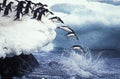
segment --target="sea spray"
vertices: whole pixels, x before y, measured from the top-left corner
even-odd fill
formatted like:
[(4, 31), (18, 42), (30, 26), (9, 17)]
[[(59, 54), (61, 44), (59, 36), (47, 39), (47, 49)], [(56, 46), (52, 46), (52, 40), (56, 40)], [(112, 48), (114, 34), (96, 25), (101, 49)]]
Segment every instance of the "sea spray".
[[(83, 55), (75, 52), (75, 51), (72, 51), (68, 52), (64, 52), (64, 53), (61, 58), (60, 61), (61, 64), (63, 64), (63, 68), (67, 73), (67, 74), (76, 76), (74, 75), (76, 75), (87, 78), (90, 77), (95, 77), (95, 74), (97, 77), (97, 73), (95, 73), (100, 71), (100, 69), (102, 69), (104, 65), (104, 61), (100, 58), (101, 54), (98, 54), (96, 59), (93, 57), (92, 57), (91, 53), (93, 53), (88, 51), (85, 55)], [(65, 53), (67, 53), (67, 57), (66, 54)]]
[[(32, 52), (37, 51), (35, 50), (40, 49), (48, 44), (54, 40), (56, 36), (55, 29), (56, 29), (56, 25), (49, 20), (45, 17), (43, 17), (43, 22), (45, 23), (41, 23), (41, 22), (34, 19), (30, 19), (30, 17), (26, 16), (25, 15), (21, 21), (13, 21), (14, 16), (13, 18), (13, 16), (11, 17), (0, 17), (0, 39), (1, 37), (0, 42), (0, 48), (1, 52), (0, 53), (0, 57), (5, 57), (5, 56), (10, 54), (19, 55), (22, 53), (26, 54), (30, 54)], [(13, 15), (12, 13), (10, 14)], [(4, 49), (5, 48), (7, 49)]]

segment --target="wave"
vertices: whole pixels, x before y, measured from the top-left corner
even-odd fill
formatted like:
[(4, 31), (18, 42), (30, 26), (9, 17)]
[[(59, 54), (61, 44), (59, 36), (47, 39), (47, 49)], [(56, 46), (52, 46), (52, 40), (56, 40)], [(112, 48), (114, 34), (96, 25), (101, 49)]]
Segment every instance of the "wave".
[(9, 54), (18, 55), (22, 54), (20, 53), (28, 54), (34, 51), (40, 50), (41, 48), (45, 46), (51, 42), (55, 39), (56, 35), (55, 28), (56, 30), (56, 25), (49, 20), (47, 20), (49, 19), (43, 16), (43, 20), (42, 18), (43, 23), (42, 23), (39, 21), (32, 19), (30, 19), (30, 16), (24, 16), (21, 21), (13, 21), (14, 17), (14, 13), (12, 13), (7, 17), (2, 17), (2, 15), (1, 13), (0, 20), (0, 48), (1, 52), (0, 53), (0, 57), (6, 57), (6, 55), (9, 56)]
[[(46, 52), (45, 54), (44, 52), (39, 54), (36, 54), (34, 53), (35, 56), (41, 64), (41, 69), (43, 69), (43, 74), (55, 75), (58, 76), (56, 75), (64, 76), (77, 77), (78, 75), (78, 78), (91, 78), (95, 77), (97, 78), (104, 69), (106, 67), (104, 63), (105, 63), (103, 59), (101, 58), (102, 52), (100, 52), (93, 57), (91, 54), (92, 52), (91, 53), (88, 49), (87, 53), (83, 54), (82, 54), (79, 52), (68, 49), (55, 48), (54, 50), (48, 53)], [(38, 71), (40, 70), (36, 71), (36, 72), (40, 72)], [(45, 71), (47, 72), (44, 72)]]

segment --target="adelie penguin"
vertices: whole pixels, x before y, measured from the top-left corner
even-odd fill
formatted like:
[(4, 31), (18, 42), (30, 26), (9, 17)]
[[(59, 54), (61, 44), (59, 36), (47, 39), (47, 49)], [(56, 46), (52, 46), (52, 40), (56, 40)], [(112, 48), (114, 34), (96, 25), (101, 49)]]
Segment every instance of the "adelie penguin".
[(27, 3), (25, 7), (24, 15), (29, 13), (30, 8), (32, 10), (31, 4), (33, 4), (32, 1), (25, 0)]
[(75, 32), (70, 32), (66, 34), (67, 38), (70, 37), (75, 37), (78, 41), (79, 39)]
[(48, 10), (49, 11), (47, 11), (44, 13), (46, 17), (49, 15), (54, 15), (54, 13)]
[(7, 0), (3, 0), (2, 7), (2, 8), (6, 7)]
[(9, 11), (13, 12), (12, 11), (12, 6), (13, 2), (10, 2), (5, 8), (4, 15), (2, 16), (5, 16), (9, 14)]
[(47, 17), (49, 14), (53, 15), (55, 14), (47, 9), (44, 9), (46, 10), (42, 13)]
[(25, 4), (27, 3), (24, 1), (20, 1), (16, 0), (18, 3), (17, 7), (15, 11), (17, 11), (15, 16), (17, 17), (13, 20), (15, 20), (20, 19), (20, 15), (24, 16), (23, 15), (23, 11), (22, 13), (24, 7), (24, 3)]
[(3, 11), (2, 4), (1, 2), (0, 5), (0, 13)]
[(33, 9), (31, 12), (31, 13), (35, 12), (33, 11), (40, 7), (44, 8), (49, 6), (45, 4), (43, 4), (39, 2), (40, 3), (32, 3), (34, 4)]
[(40, 20), (41, 22), (42, 16), (43, 14), (45, 17), (45, 12), (46, 12), (50, 11), (48, 9), (44, 9), (40, 11), (38, 16), (37, 19), (38, 20)]
[(37, 19), (37, 20), (41, 21), (43, 13), (44, 12), (39, 12)]
[(78, 50), (82, 52), (82, 53), (86, 53), (83, 47), (79, 45), (73, 45), (71, 48), (74, 50)]
[(34, 10), (33, 16), (32, 19), (34, 19), (38, 16), (36, 15), (41, 12), (41, 11), (45, 9), (46, 8), (40, 7), (38, 7), (38, 8)]
[(74, 32), (70, 27), (66, 26), (61, 26), (56, 28), (61, 29), (67, 32)]
[(48, 19), (54, 22), (60, 22), (64, 24), (64, 22), (60, 19), (62, 18), (56, 16)]

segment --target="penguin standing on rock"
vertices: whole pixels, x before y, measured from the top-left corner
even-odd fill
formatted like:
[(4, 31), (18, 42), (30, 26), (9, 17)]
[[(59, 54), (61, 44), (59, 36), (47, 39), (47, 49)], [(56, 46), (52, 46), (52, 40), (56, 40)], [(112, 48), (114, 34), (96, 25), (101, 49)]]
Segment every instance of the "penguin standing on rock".
[(24, 16), (23, 15), (23, 11), (22, 13), (24, 7), (24, 3), (25, 4), (27, 3), (24, 1), (20, 1), (16, 0), (18, 3), (16, 10), (17, 11), (15, 16), (17, 17), (13, 20), (15, 20), (20, 19), (20, 15)]
[(5, 8), (4, 15), (2, 16), (5, 16), (9, 14), (9, 11), (13, 12), (12, 11), (12, 6), (13, 2), (10, 2)]
[(6, 7), (7, 0), (3, 0), (2, 7), (2, 8)]
[(42, 15), (46, 15), (45, 14), (46, 9), (42, 10), (40, 13), (39, 11), (39, 16), (38, 14), (37, 20), (40, 20), (41, 22)]
[(31, 1), (25, 0), (27, 3), (25, 8), (24, 15), (29, 13), (30, 8), (32, 10), (31, 4), (33, 4)]
[(0, 3), (0, 14), (3, 9), (2, 8), (2, 3)]
[(40, 7), (45, 8), (43, 7), (48, 7), (48, 5), (44, 4), (43, 4), (39, 2), (40, 3), (32, 3), (34, 4), (33, 8), (31, 12), (32, 13), (38, 8)]
[(48, 9), (44, 9), (40, 11), (38, 16), (37, 19), (38, 20), (40, 20), (41, 22), (42, 16), (43, 14), (45, 17), (45, 13), (50, 11)]
[[(38, 8), (34, 10), (33, 16), (32, 19), (35, 19), (36, 18), (38, 13), (39, 13), (46, 8), (41, 7), (38, 7)], [(40, 18), (40, 13), (39, 16)]]

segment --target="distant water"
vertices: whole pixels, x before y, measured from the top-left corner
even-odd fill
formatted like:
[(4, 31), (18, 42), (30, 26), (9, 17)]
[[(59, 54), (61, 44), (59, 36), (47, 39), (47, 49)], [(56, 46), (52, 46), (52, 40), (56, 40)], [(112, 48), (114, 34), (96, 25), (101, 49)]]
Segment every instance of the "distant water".
[[(72, 50), (68, 49), (59, 49), (57, 48), (50, 52), (46, 52), (36, 53), (34, 55), (39, 62), (40, 63), (40, 67), (36, 68), (34, 71), (29, 74), (26, 75), (21, 78), (20, 79), (120, 79), (120, 58), (118, 57), (112, 57), (109, 55), (111, 57), (108, 57), (103, 53), (107, 52), (109, 54), (108, 52), (110, 52), (110, 54), (112, 54), (111, 52), (116, 53), (111, 50), (108, 50), (103, 52), (99, 51), (95, 51), (93, 55), (93, 51), (86, 51), (89, 53), (84, 54), (80, 54), (80, 52), (76, 52)], [(19, 78), (14, 77), (14, 79), (19, 79)]]

